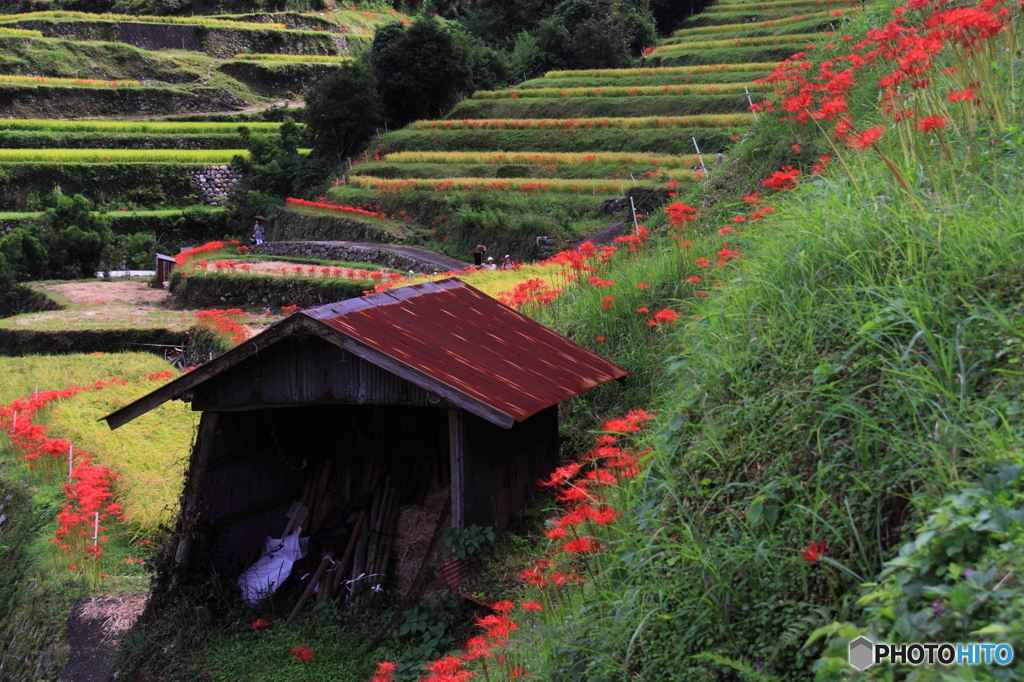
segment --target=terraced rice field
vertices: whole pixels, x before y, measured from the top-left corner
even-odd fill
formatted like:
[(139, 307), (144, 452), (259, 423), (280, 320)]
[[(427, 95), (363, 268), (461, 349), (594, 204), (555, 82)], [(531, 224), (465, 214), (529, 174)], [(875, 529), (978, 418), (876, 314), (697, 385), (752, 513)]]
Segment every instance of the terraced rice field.
[[(380, 137), (374, 151), (354, 160), (346, 181), (329, 190), (327, 201), (338, 204), (375, 205), (390, 216), (398, 215), (439, 235), (436, 247), (459, 258), (467, 243), (513, 244), (504, 234), (543, 229), (546, 223), (529, 217), (544, 210), (557, 213), (562, 202), (572, 206), (584, 227), (602, 222), (598, 214), (588, 214), (580, 202), (586, 198), (596, 207), (608, 196), (652, 196), (679, 182), (698, 182), (728, 159), (728, 149), (740, 140), (755, 119), (750, 110), (768, 87), (759, 82), (776, 64), (796, 51), (826, 47), (846, 15), (863, 10), (859, 0), (777, 0), (768, 2), (721, 3), (687, 20), (679, 30), (650, 48), (639, 68), (554, 71), (506, 90), (478, 92), (456, 106), (444, 119), (419, 121)], [(575, 233), (559, 232), (566, 241), (581, 237)], [(524, 260), (536, 254), (519, 254)]]

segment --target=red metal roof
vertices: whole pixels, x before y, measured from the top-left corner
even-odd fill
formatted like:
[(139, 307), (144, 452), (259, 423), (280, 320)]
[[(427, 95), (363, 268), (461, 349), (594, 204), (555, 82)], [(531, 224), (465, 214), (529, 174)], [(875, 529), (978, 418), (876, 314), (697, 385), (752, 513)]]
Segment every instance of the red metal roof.
[(455, 278), (400, 288), (307, 310), (301, 313), (317, 320), (398, 361), (520, 422), (541, 410), (608, 381), (626, 376), (629, 372)]

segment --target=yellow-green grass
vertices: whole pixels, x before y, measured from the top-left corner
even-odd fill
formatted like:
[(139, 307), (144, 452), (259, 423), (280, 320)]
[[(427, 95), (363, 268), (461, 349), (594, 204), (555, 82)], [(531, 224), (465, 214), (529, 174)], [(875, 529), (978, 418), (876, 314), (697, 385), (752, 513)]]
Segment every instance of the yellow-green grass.
[[(236, 133), (241, 124), (224, 122), (178, 122), (156, 121), (81, 120), (15, 119), (0, 119), (0, 130), (22, 131), (122, 133), (175, 134), (199, 134)], [(260, 123), (245, 123), (244, 126), (255, 132), (274, 132), (280, 127), (280, 123)]]
[(229, 150), (214, 150), (98, 149), (0, 149), (0, 163), (171, 163), (194, 164), (228, 164), (235, 155), (248, 156), (248, 150), (243, 149)]
[[(108, 217), (115, 219), (129, 217), (168, 217), (182, 214), (183, 209), (160, 209), (158, 210), (119, 210), (106, 213)], [(44, 218), (45, 214), (39, 210), (34, 212), (0, 212), (0, 221), (13, 220), (31, 220)], [(197, 210), (209, 213), (214, 212), (221, 212), (226, 209), (196, 206), (188, 210)]]
[(27, 314), (0, 319), (0, 329), (21, 329), (35, 331), (56, 331), (101, 330), (132, 328), (143, 328), (166, 329), (173, 331), (184, 331), (194, 325), (194, 319), (191, 313), (179, 311), (171, 311), (144, 305), (122, 305), (102, 303), (72, 304), (60, 310)]
[(441, 121), (431, 120), (417, 121), (406, 127), (413, 130), (444, 129), (448, 130), (479, 129), (594, 129), (609, 128), (632, 129), (665, 128), (724, 127), (749, 124), (752, 115), (743, 113), (665, 117), (602, 118), (558, 119), (474, 119)]
[[(517, 284), (535, 279), (541, 279), (551, 288), (561, 288), (565, 286), (564, 278), (560, 273), (565, 270), (565, 265), (551, 265), (531, 264), (508, 270), (491, 270), (483, 269), (459, 272), (457, 276), (489, 296), (496, 298), (503, 292), (512, 291)], [(443, 273), (436, 275), (421, 275), (417, 276), (407, 283), (403, 283), (398, 286), (405, 286), (443, 279), (449, 275)]]
[[(417, 178), (394, 180), (355, 175), (349, 177), (348, 186), (354, 188), (375, 189), (382, 193), (420, 190), (424, 191), (447, 192), (473, 191), (478, 192), (497, 191), (502, 192), (519, 191), (529, 194), (581, 194), (622, 196), (632, 186), (631, 182), (619, 180), (594, 179), (480, 178), (464, 177), (444, 179), (429, 179)], [(679, 170), (669, 175), (673, 180), (697, 180), (695, 172)]]
[(244, 53), (235, 55), (235, 59), (242, 60), (265, 61), (291, 62), (314, 63), (342, 63), (355, 61), (353, 57), (322, 55), (298, 55), (266, 53)]
[(179, 402), (165, 404), (114, 432), (96, 420), (161, 385), (161, 381), (148, 380), (144, 376), (171, 369), (165, 361), (149, 353), (118, 353), (0, 358), (0, 405), (30, 394), (35, 390), (57, 390), (115, 377), (129, 381), (128, 386), (111, 386), (99, 391), (83, 393), (66, 401), (54, 404), (49, 413), (49, 436), (70, 439), (79, 450), (90, 454), (94, 463), (109, 468), (119, 475), (115, 485), (117, 499), (125, 508), (129, 523), (148, 531), (155, 531), (158, 524), (169, 521), (181, 489), (182, 477), (198, 415)]
[(704, 26), (677, 30), (672, 33), (672, 37), (681, 38), (699, 35), (734, 32), (743, 32), (754, 31), (806, 21), (812, 19), (826, 19), (830, 17), (841, 16), (854, 12), (860, 11), (862, 7), (847, 7), (840, 10), (830, 10), (797, 15), (787, 18), (767, 21), (714, 25)]
[(388, 163), (442, 163), (465, 164), (515, 164), (519, 165), (570, 164), (592, 163), (596, 164), (647, 163), (663, 168), (683, 168), (688, 169), (700, 163), (698, 155), (658, 155), (638, 153), (535, 153), (503, 152), (431, 152), (409, 151), (387, 154), (382, 160)]
[[(234, 156), (248, 157), (249, 151), (244, 149), (226, 150), (174, 150), (138, 149), (0, 149), (0, 163), (30, 163), (34, 164), (87, 163), (103, 164), (116, 163), (165, 163), (188, 164), (229, 164)], [(299, 153), (308, 153), (309, 149), (300, 149)]]
[(762, 10), (805, 6), (818, 8), (832, 6), (839, 8), (855, 4), (860, 4), (863, 0), (770, 0), (765, 2), (755, 1), (745, 3), (717, 4), (707, 9), (706, 13), (710, 14), (722, 12)]
[(604, 77), (609, 78), (679, 75), (720, 71), (725, 72), (770, 70), (777, 66), (778, 62), (750, 62), (742, 63), (649, 68), (602, 69), (568, 70), (558, 70), (546, 72), (542, 78)]
[(564, 97), (648, 97), (652, 96), (661, 97), (670, 96), (738, 93), (747, 90), (760, 90), (771, 89), (766, 84), (751, 82), (733, 83), (691, 84), (624, 87), (613, 86), (592, 88), (588, 87), (540, 88), (494, 91), (477, 91), (471, 99), (543, 98)]
[(655, 48), (649, 56), (658, 56), (674, 52), (686, 52), (704, 49), (756, 46), (778, 44), (794, 44), (818, 40), (831, 37), (818, 33), (810, 34), (797, 34), (778, 36), (743, 37), (728, 39), (693, 42), (670, 45), (663, 45)]
[(108, 13), (91, 13), (67, 11), (40, 11), (15, 14), (0, 15), (0, 22), (6, 22), (48, 19), (66, 19), (92, 21), (103, 21), (145, 23), (198, 25), (214, 27), (251, 29), (256, 28), (283, 29), (287, 28), (285, 24), (276, 23), (260, 24), (256, 26), (249, 22), (243, 22), (215, 19), (207, 17), (155, 16), (142, 16)]
[(136, 88), (144, 86), (140, 81), (132, 80), (117, 80), (113, 81), (90, 79), (54, 78), (47, 77), (12, 75), (0, 75), (0, 83), (41, 85), (65, 87), (69, 86), (80, 87), (125, 88)]
[(7, 37), (23, 37), (42, 38), (43, 36), (42, 32), (34, 30), (15, 29), (4, 27), (0, 27), (0, 36)]
[(311, 215), (320, 215), (372, 224), (396, 235), (408, 236), (408, 230), (402, 222), (392, 219), (366, 215), (334, 208), (323, 207), (286, 203), (286, 210)]

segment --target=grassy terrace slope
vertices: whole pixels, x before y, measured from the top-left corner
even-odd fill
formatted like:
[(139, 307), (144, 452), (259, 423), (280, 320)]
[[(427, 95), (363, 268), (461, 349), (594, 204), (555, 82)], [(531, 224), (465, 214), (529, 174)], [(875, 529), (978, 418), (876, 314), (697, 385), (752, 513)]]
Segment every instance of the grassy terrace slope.
[(695, 143), (712, 161), (752, 124), (747, 92), (758, 93), (766, 87), (752, 81), (765, 75), (771, 64), (757, 62), (722, 66), (666, 69), (651, 68), (550, 73), (509, 90), (478, 92), (458, 104), (444, 120), (419, 122), (382, 136), (376, 144), (374, 161), (358, 159), (345, 184), (330, 189), (328, 200), (337, 204), (374, 205), (389, 215), (405, 215), (422, 231), (429, 245), (458, 258), (479, 242), (500, 255), (507, 251), (520, 261), (538, 257), (537, 236), (554, 237), (561, 245), (582, 238), (624, 217), (607, 212), (605, 198), (632, 195), (642, 208), (665, 194), (664, 183), (693, 183), (698, 179)]

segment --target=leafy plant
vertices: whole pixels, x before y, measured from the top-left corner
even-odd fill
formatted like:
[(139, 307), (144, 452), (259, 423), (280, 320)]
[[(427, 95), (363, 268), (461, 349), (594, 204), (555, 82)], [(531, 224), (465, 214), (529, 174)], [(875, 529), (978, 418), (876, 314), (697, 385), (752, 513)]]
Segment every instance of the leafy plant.
[(488, 544), (494, 542), (496, 536), (493, 529), (489, 527), (485, 528), (478, 525), (472, 525), (459, 532), (452, 529), (447, 529), (442, 536), (444, 543), (440, 558), (444, 561), (452, 559), (464, 559), (471, 556)]

